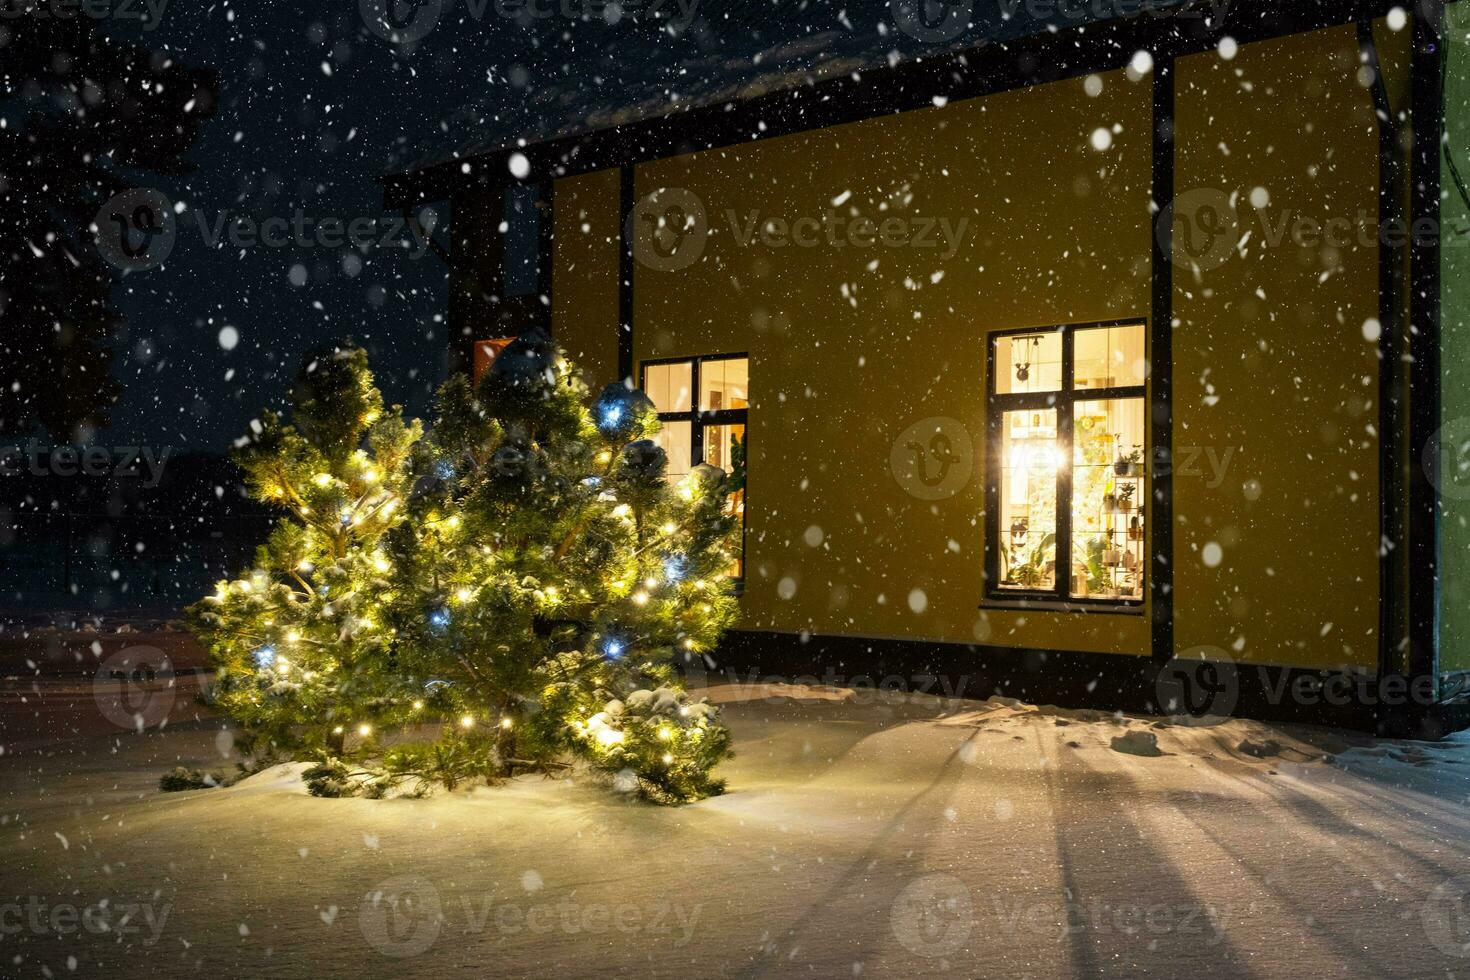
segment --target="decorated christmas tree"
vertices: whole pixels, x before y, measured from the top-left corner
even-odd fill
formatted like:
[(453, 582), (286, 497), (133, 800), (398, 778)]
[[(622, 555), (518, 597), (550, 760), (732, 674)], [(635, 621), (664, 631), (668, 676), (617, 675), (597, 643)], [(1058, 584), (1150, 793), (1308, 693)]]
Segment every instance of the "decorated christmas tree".
[(362, 351), (348, 348), (308, 358), (292, 394), (293, 424), (285, 424), (274, 412), (263, 412), (246, 444), (235, 453), (251, 495), (284, 511), (265, 544), (258, 548), (253, 569), (238, 581), (218, 583), (216, 593), (189, 609), (190, 626), (211, 651), (217, 671), (214, 698), (242, 726), (241, 749), (261, 761), (343, 749), (348, 725), (369, 726), (383, 705), (393, 704), (407, 689), (389, 668), (391, 634), (384, 629), (381, 602), (391, 585), (379, 545), (385, 532), (403, 519), (410, 482), (411, 451), (422, 435), (419, 423), (405, 424), (397, 407), (385, 410)]
[(383, 409), (360, 351), (339, 352), (308, 367), (296, 394), (293, 426), (268, 415), (241, 457), (253, 493), (287, 510), (249, 575), (193, 607), (191, 623), (218, 658), (218, 702), (245, 728), (244, 747), (258, 759), (309, 759), (308, 782), (321, 795), (380, 794), (406, 782), (418, 789), (585, 765), (623, 789), (665, 804), (699, 799), (722, 789), (712, 770), (729, 752), (729, 736), (711, 704), (688, 699), (677, 675), (678, 661), (708, 655), (735, 615), (731, 584), (733, 519), (724, 511), (729, 479), (719, 469), (701, 465), (676, 485), (669, 481), (654, 408), (641, 391), (610, 384), (590, 406), (579, 374), (542, 332), (532, 330), (504, 349), (477, 389), (460, 376), (442, 386), (430, 436)]

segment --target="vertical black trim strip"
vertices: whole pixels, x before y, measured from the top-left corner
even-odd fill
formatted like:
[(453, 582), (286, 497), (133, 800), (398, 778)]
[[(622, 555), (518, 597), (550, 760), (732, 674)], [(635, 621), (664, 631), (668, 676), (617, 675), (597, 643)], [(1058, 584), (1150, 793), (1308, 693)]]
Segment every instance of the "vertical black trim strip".
[(633, 320), (634, 314), (633, 291), (635, 269), (634, 240), (635, 179), (634, 166), (626, 165), (620, 168), (619, 219), (620, 238), (619, 289), (618, 356), (619, 377), (631, 384), (633, 374)]
[(1378, 123), (1379, 157), (1378, 227), (1385, 233), (1378, 236), (1379, 258), (1379, 461), (1380, 475), (1379, 496), (1380, 551), (1379, 680), (1403, 673), (1400, 626), (1404, 619), (1399, 565), (1403, 555), (1403, 477), (1401, 460), (1404, 393), (1402, 386), (1402, 318), (1400, 314), (1405, 255), (1400, 233), (1404, 226), (1400, 127), (1392, 109), (1371, 22), (1361, 21), (1356, 25), (1360, 47), (1374, 74), (1372, 91)]
[(1150, 320), (1150, 360), (1152, 464), (1150, 468), (1152, 557), (1149, 573), (1152, 607), (1151, 647), (1154, 658), (1165, 659), (1174, 656), (1173, 571), (1172, 386), (1173, 278), (1173, 215), (1175, 172), (1175, 60), (1170, 58), (1156, 61), (1153, 74), (1153, 174), (1152, 195), (1158, 217), (1154, 223), (1152, 266), (1152, 314)]
[(996, 337), (986, 334), (986, 437), (984, 461), (984, 496), (985, 562), (982, 595), (989, 595), (1001, 582), (1000, 565), (1000, 549), (1009, 545), (1008, 536), (1002, 544), (999, 512), (1000, 480), (1004, 478), (1001, 454), (1002, 413), (997, 410), (995, 365)]
[(555, 213), (555, 180), (547, 179), (538, 187), (541, 210), (539, 225), (538, 256), (538, 294), (545, 314), (540, 318), (547, 334), (555, 336), (555, 325), (553, 313)]
[(1438, 496), (1438, 460), (1425, 451), (1439, 430), (1441, 410), (1441, 360), (1440, 351), (1441, 281), (1439, 228), (1440, 212), (1440, 148), (1443, 130), (1444, 53), (1443, 42), (1444, 0), (1419, 0), (1413, 11), (1413, 141), (1410, 239), (1412, 287), (1411, 292), (1410, 445), (1416, 465), (1410, 466), (1409, 546), (1411, 575), (1409, 605), (1410, 648), (1409, 671), (1412, 678), (1430, 676), (1434, 691), (1438, 691), (1440, 514)]
[(1062, 331), (1062, 369), (1061, 388), (1064, 396), (1058, 399), (1055, 407), (1059, 451), (1065, 453), (1065, 458), (1057, 468), (1055, 492), (1056, 537), (1054, 551), (1056, 569), (1054, 587), (1057, 599), (1062, 602), (1071, 598), (1072, 586), (1071, 576), (1073, 548), (1072, 537), (1073, 497), (1072, 463), (1075, 458), (1074, 437), (1074, 424), (1077, 401), (1075, 383), (1075, 329), (1065, 327)]
[(697, 465), (704, 460), (704, 428), (702, 407), (700, 403), (701, 397), (701, 359), (696, 357), (691, 360), (691, 454), (690, 467)]

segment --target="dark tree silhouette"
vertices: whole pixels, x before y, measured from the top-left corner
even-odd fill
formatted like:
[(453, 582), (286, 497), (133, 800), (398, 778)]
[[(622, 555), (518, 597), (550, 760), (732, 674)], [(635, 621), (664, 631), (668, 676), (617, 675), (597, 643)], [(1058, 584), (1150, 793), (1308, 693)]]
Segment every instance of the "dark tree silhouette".
[(103, 202), (152, 175), (174, 176), (188, 171), (181, 154), (196, 140), (201, 122), (213, 114), (218, 88), (213, 72), (181, 66), (168, 54), (104, 38), (91, 17), (38, 17), (22, 12), (14, 0), (0, 0), (12, 9), (0, 23), (0, 233), (0, 435), (27, 434), (45, 428), (56, 440), (72, 440), (80, 427), (102, 427), (121, 387), (109, 374), (112, 354), (107, 342), (123, 317), (111, 301), (111, 289), (121, 273), (101, 258), (89, 229)]

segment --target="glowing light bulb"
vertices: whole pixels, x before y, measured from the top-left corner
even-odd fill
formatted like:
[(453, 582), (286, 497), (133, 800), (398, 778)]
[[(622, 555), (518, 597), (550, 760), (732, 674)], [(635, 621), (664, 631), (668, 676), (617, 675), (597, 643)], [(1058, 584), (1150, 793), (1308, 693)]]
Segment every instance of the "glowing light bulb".
[(371, 734), (371, 726), (367, 724), (363, 724), (359, 726), (358, 731), (359, 735), (365, 737)]
[(614, 403), (603, 406), (599, 414), (599, 427), (605, 430), (615, 429), (622, 421), (624, 414), (624, 409), (622, 405)]
[(415, 711), (422, 710), (423, 706), (423, 702), (417, 700), (412, 703), (411, 708)]
[(300, 638), (299, 632), (295, 630), (290, 630), (287, 635), (286, 638), (288, 642), (297, 642)]
[(633, 602), (637, 605), (641, 606), (647, 603), (649, 597), (647, 593), (639, 591), (631, 597)]
[(656, 579), (652, 577), (644, 579), (645, 588), (652, 589), (656, 588), (658, 583)]
[(505, 716), (500, 723), (500, 727), (507, 730), (513, 727), (513, 722), (511, 718)]
[(670, 753), (665, 753), (662, 758), (663, 764), (670, 764), (674, 761), (674, 757)]
[(672, 522), (666, 522), (662, 528), (663, 533), (670, 535), (674, 534), (677, 529), (676, 525)]
[(463, 603), (468, 601), (473, 595), (473, 591), (468, 588), (460, 588), (455, 593), (457, 600)]
[(328, 473), (317, 473), (313, 478), (313, 482), (320, 487), (325, 487), (331, 483), (334, 478)]
[(453, 515), (446, 522), (451, 529), (459, 528), (461, 520), (458, 515)]
[(380, 477), (379, 471), (376, 468), (370, 467), (363, 472), (363, 478), (367, 483), (376, 483)]
[(344, 730), (342, 726), (338, 725), (332, 729), (333, 734), (342, 734)]
[(379, 554), (374, 557), (373, 562), (374, 567), (380, 572), (387, 572), (391, 567), (390, 563), (383, 555)]
[(472, 715), (467, 714), (460, 717), (460, 725), (464, 728), (471, 728), (474, 724), (474, 719)]

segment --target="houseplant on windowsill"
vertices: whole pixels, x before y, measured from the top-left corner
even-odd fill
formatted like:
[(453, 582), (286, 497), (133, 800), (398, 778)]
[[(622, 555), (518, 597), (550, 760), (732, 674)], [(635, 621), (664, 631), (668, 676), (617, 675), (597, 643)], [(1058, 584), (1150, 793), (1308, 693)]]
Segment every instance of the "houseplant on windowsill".
[(1124, 513), (1128, 513), (1132, 511), (1133, 505), (1133, 499), (1137, 489), (1137, 485), (1133, 483), (1121, 485), (1118, 496), (1118, 510)]
[(1120, 453), (1114, 464), (1114, 471), (1117, 476), (1124, 477), (1130, 477), (1136, 475), (1141, 458), (1141, 447), (1136, 446), (1126, 455)]
[(1027, 589), (1035, 589), (1040, 586), (1046, 577), (1047, 567), (1054, 564), (1045, 558), (1048, 549), (1053, 547), (1056, 539), (1055, 534), (1051, 533), (1044, 536), (1030, 556), (1029, 560), (1023, 560), (1024, 556), (1017, 549), (1013, 549), (1009, 557), (1009, 573), (1001, 583), (1003, 587), (1019, 587)]

